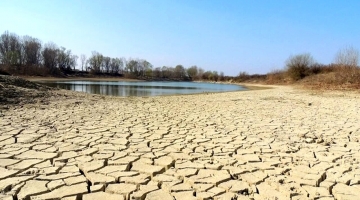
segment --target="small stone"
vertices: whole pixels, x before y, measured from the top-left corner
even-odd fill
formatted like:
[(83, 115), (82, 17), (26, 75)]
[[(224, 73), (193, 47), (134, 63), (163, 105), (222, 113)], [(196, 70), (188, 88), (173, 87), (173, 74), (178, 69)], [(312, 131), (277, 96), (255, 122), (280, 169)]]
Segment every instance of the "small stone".
[(314, 139), (312, 138), (306, 138), (305, 141), (307, 143), (313, 143), (314, 141)]

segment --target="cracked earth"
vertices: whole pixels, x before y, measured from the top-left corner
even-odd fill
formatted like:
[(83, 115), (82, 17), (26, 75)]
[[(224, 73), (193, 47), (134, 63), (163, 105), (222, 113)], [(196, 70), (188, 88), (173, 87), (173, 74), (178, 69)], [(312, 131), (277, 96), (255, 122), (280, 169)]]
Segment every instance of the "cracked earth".
[(341, 93), (313, 94), (288, 87), (277, 87), (267, 90), (176, 96), (123, 98), (92, 95), (60, 91), (67, 94), (67, 98), (53, 98), (48, 105), (28, 104), (21, 106), (12, 106), (0, 114), (0, 199), (13, 200), (59, 199), (68, 200), (124, 199), (145, 200), (238, 199), (360, 199), (360, 101), (359, 94)]

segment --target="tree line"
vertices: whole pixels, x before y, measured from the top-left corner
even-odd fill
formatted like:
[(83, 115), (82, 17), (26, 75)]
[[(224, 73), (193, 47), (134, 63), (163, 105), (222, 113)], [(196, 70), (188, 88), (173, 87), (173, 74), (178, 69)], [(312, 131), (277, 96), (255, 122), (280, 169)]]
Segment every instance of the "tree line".
[(6, 30), (0, 37), (0, 64), (2, 69), (6, 69), (14, 74), (31, 75), (62, 75), (78, 73), (83, 74), (96, 74), (119, 75), (133, 78), (150, 79), (166, 79), (189, 80), (198, 80), (221, 81), (225, 80), (224, 72), (207, 71), (195, 65), (187, 68), (180, 64), (174, 67), (170, 66), (154, 67), (150, 62), (145, 59), (139, 59), (118, 57), (114, 58), (106, 56), (96, 51), (91, 52), (89, 58), (83, 54), (79, 56), (75, 55), (71, 50), (64, 47), (60, 47), (52, 42), (43, 43), (37, 38), (30, 36), (19, 36)]

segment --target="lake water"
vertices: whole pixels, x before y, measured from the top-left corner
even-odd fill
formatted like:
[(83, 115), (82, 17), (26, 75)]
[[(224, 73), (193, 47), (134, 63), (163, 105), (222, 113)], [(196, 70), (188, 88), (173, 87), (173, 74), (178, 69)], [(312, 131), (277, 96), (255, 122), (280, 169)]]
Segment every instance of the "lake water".
[(191, 94), (209, 92), (219, 92), (232, 91), (247, 90), (239, 85), (224, 84), (208, 83), (186, 82), (137, 82), (115, 81), (56, 81), (54, 82), (40, 82), (46, 85), (63, 89), (90, 93), (93, 94), (97, 94), (117, 96), (158, 96), (162, 95), (185, 94)]

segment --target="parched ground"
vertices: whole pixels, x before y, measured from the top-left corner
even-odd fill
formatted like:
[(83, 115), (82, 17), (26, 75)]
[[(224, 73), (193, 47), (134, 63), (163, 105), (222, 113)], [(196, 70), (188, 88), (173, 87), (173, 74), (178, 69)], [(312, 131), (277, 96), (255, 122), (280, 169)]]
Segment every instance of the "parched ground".
[(55, 95), (50, 92), (56, 90), (56, 88), (51, 88), (43, 85), (37, 84), (15, 76), (0, 75), (0, 109), (9, 105), (15, 104), (20, 105), (31, 103), (39, 102), (44, 104), (48, 103), (49, 98)]
[(273, 89), (252, 91), (193, 95), (140, 98), (124, 98), (108, 97), (61, 91), (59, 98), (52, 98), (48, 105), (37, 103), (14, 106), (1, 112), (0, 123), (0, 183), (1, 199), (81, 199), (85, 200), (106, 199), (159, 199), (163, 200), (222, 199), (360, 199), (360, 94), (340, 93), (313, 94), (288, 87), (278, 87)]

